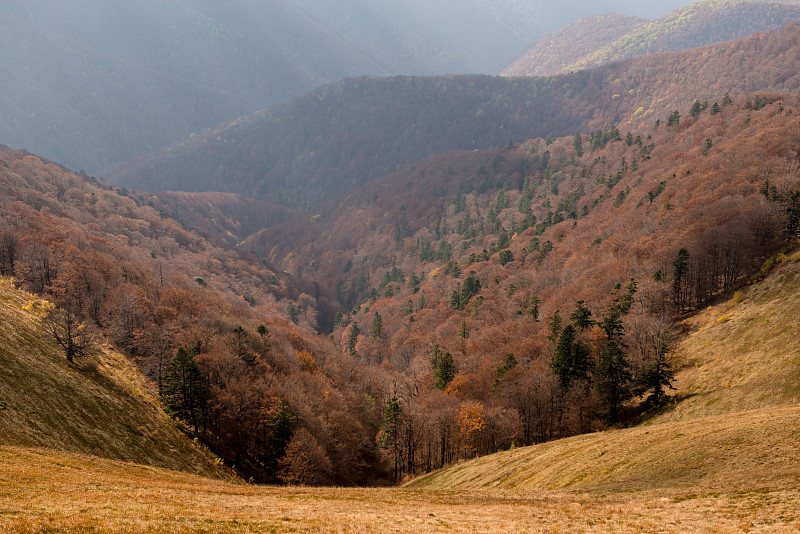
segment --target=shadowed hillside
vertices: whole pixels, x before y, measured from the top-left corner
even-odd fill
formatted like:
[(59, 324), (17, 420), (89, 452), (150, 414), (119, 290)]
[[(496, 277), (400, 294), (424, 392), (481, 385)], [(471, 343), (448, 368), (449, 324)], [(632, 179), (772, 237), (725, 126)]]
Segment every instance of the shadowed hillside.
[(544, 137), (605, 129), (615, 124), (621, 129), (637, 130), (652, 127), (657, 117), (665, 118), (673, 110), (684, 109), (693, 102), (754, 91), (793, 91), (800, 87), (800, 25), (794, 24), (778, 32), (770, 32), (710, 47), (655, 55), (555, 78), (493, 78), (481, 76), (424, 78), (355, 79), (327, 86), (293, 101), (238, 120), (152, 154), (108, 169), (107, 176), (115, 183), (138, 189), (198, 191), (225, 190), (292, 207), (311, 207), (428, 156), (450, 149), (472, 149), (506, 145), (536, 136)]
[(34, 0), (5, 2), (0, 9), (0, 30), (3, 53), (0, 59), (0, 142), (35, 152), (70, 167), (94, 172), (116, 161), (152, 151), (194, 132), (287, 99), (346, 76), (389, 73), (376, 59), (287, 0), (238, 0), (221, 3), (204, 0), (146, 0), (125, 4), (95, 0), (56, 3)]

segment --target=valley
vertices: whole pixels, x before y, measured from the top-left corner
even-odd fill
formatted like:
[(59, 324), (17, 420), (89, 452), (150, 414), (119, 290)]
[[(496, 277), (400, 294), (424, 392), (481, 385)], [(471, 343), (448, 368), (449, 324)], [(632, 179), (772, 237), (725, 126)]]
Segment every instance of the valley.
[[(726, 0), (598, 3), (605, 14), (589, 16), (584, 0), (559, 9), (536, 0), (450, 2), (287, 0), (237, 0), (224, 8), (202, 0), (148, 1), (128, 7), (90, 0), (49, 10), (38, 2), (0, 5), (5, 28), (0, 136), (0, 152), (0, 532), (795, 532), (800, 526), (800, 131), (800, 7), (793, 1)], [(82, 160), (92, 172), (69, 169)]]

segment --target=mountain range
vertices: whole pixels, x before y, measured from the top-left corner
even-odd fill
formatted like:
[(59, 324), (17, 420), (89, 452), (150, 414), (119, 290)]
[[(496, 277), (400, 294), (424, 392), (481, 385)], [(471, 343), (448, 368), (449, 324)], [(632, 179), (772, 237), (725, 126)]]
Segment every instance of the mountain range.
[(541, 40), (523, 52), (517, 60), (503, 70), (503, 76), (546, 76), (591, 68), (607, 63), (658, 52), (682, 50), (729, 40), (767, 30), (777, 29), (789, 23), (800, 20), (800, 6), (795, 2), (764, 2), (756, 0), (707, 0), (684, 7), (653, 21), (622, 15), (592, 16), (580, 19)]
[[(468, 69), (492, 55), (456, 46), (466, 35), (536, 40), (541, 15), (555, 6), (517, 0), (465, 4), (351, 0), (338, 10), (323, 0), (258, 2), (238, 0), (228, 8), (201, 0), (169, 0), (126, 6), (90, 0), (47, 11), (38, 3), (9, 2), (0, 6), (7, 28), (11, 118), (49, 130), (52, 143), (81, 152), (83, 126), (96, 120), (97, 161), (105, 161), (103, 142), (129, 150), (113, 131), (148, 132), (155, 147), (174, 134), (173, 144), (108, 166), (101, 178), (25, 150), (0, 147), (0, 454), (3, 459), (0, 528), (15, 531), (194, 530), (385, 529), (458, 530), (520, 531), (541, 528), (653, 530), (657, 521), (684, 530), (796, 529), (798, 381), (796, 306), (800, 281), (800, 22), (763, 30), (791, 19), (796, 6), (747, 2), (701, 2), (650, 23), (633, 13), (584, 18), (537, 49), (544, 69), (599, 58), (594, 68), (548, 76), (386, 75), (403, 62)], [(311, 89), (268, 106), (258, 96), (274, 89), (270, 73), (253, 86), (227, 51), (247, 46), (249, 61), (284, 65), (280, 80)], [(175, 101), (197, 111), (197, 124), (223, 109), (243, 115), (188, 135), (158, 129), (160, 120), (188, 127), (185, 108), (170, 115), (156, 102), (164, 87), (156, 78), (173, 82)], [(727, 35), (715, 20), (750, 34), (689, 49), (652, 52), (675, 41)], [(37, 97), (64, 113), (63, 125), (26, 112)], [(74, 7), (97, 31), (65, 40)], [(339, 70), (363, 68), (381, 72), (330, 82)], [(27, 66), (19, 54), (35, 41), (33, 58), (49, 60)], [(305, 61), (279, 60), (316, 49), (328, 54)], [(137, 66), (136, 79), (128, 79), (119, 62)], [(129, 91), (134, 107), (108, 96)], [(455, 24), (446, 30), (433, 23), (449, 14)], [(97, 84), (76, 101), (85, 77)], [(43, 96), (62, 82), (61, 101)], [(403, 508), (374, 511), (383, 499)], [(190, 59), (197, 49), (208, 53), (207, 63)], [(576, 14), (586, 3), (566, 2)]]
[(800, 85), (800, 60), (796, 43), (800, 27), (796, 23), (776, 32), (767, 32), (731, 42), (685, 51), (650, 55), (620, 63), (552, 78), (517, 78), (478, 76), (361, 78), (335, 83), (283, 104), (234, 121), (149, 155), (111, 167), (103, 173), (110, 181), (138, 190), (228, 191), (292, 207), (311, 207), (433, 154), (450, 149), (472, 150), (514, 143), (535, 136), (547, 137), (589, 132), (615, 125), (636, 131), (652, 126), (656, 119), (695, 101), (758, 90), (795, 91)]
[[(108, 165), (149, 152), (224, 121), (279, 103), (341, 78), (366, 75), (467, 73), (502, 67), (522, 47), (569, 20), (540, 0), (510, 1), (501, 3), (480, 1), (425, 3), (411, 0), (330, 2), (319, 0), (238, 0), (222, 4), (205, 0), (146, 0), (122, 7), (107, 0), (75, 0), (60, 2), (10, 0), (0, 3), (2, 57), (0, 61), (0, 143), (27, 149), (73, 168), (95, 173)], [(574, 13), (589, 12), (599, 7), (583, 0), (574, 4)], [(652, 4), (647, 11), (666, 12), (676, 2)], [(635, 5), (624, 0), (603, 3), (609, 8)]]

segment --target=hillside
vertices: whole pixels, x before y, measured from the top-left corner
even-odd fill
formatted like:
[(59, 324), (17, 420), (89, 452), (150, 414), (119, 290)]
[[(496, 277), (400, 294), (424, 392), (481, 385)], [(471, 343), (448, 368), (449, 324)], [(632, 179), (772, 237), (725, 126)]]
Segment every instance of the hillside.
[[(22, 287), (57, 303), (74, 320), (101, 331), (110, 344), (135, 363), (164, 395), (161, 399), (187, 427), (189, 433), (210, 448), (248, 479), (278, 481), (280, 476), (317, 483), (362, 484), (380, 479), (384, 474), (375, 453), (374, 441), (380, 413), (371, 399), (383, 397), (383, 384), (373, 378), (376, 370), (364, 367), (340, 351), (328, 338), (316, 335), (316, 305), (313, 285), (272, 269), (256, 258), (182, 227), (178, 222), (150, 206), (148, 199), (71, 172), (27, 153), (0, 148), (0, 276), (13, 275)], [(192, 370), (191, 394), (177, 394), (175, 367)], [(280, 465), (288, 449), (295, 464)], [(315, 462), (319, 469), (306, 471), (304, 461)]]
[(609, 42), (595, 41), (599, 46), (588, 50), (580, 40), (574, 45), (572, 28), (568, 27), (552, 37), (557, 43), (546, 48), (546, 43), (538, 43), (503, 72), (507, 75), (525, 75), (554, 74), (591, 68), (608, 63), (659, 52), (683, 50), (738, 38), (758, 32), (777, 29), (789, 23), (800, 20), (800, 6), (751, 0), (708, 0), (692, 4), (649, 23), (639, 25)]
[(296, 6), (284, 0), (226, 2), (225, 9), (208, 0), (146, 0), (130, 4), (113, 4), (100, 0), (72, 3), (55, 3), (35, 0), (24, 2), (4, 2), (0, 12), (3, 55), (0, 59), (0, 97), (0, 142), (35, 152), (73, 168), (95, 172), (112, 163), (148, 152), (219, 123), (290, 98), (324, 84), (348, 76), (389, 73), (380, 62)]
[(129, 360), (107, 345), (70, 365), (60, 350), (46, 335), (41, 323), (42, 317), (49, 303), (15, 288), (7, 278), (0, 283), (0, 377), (0, 444), (30, 447), (41, 447), (133, 462), (212, 477), (234, 478), (213, 463), (216, 458), (190, 441), (165, 413), (154, 390), (154, 385), (143, 377)]
[(594, 52), (614, 42), (621, 37), (628, 34), (635, 29), (648, 23), (647, 19), (618, 14), (603, 14), (584, 17), (539, 40), (533, 45), (523, 51), (517, 59), (503, 70), (501, 74), (505, 76), (547, 76), (559, 74), (569, 71), (568, 67)]
[[(331, 330), (342, 351), (380, 372), (402, 402), (402, 430), (416, 439), (410, 451), (402, 446), (403, 472), (428, 470), (475, 450), (482, 454), (516, 445), (536, 443), (604, 427), (637, 415), (652, 386), (643, 389), (638, 401), (624, 409), (609, 403), (596, 384), (607, 332), (600, 325), (635, 291), (623, 322), (632, 390), (676, 336), (674, 318), (703, 309), (759, 272), (764, 260), (797, 233), (789, 218), (791, 191), (797, 191), (797, 97), (773, 94), (713, 100), (706, 108), (699, 102), (665, 119), (644, 135), (608, 130), (585, 136), (530, 141), (491, 150), (447, 153), (428, 159), (250, 238), (243, 245), (287, 272), (319, 285), (319, 326)], [(589, 356), (592, 374), (564, 387), (554, 380), (552, 362), (560, 333), (581, 304), (592, 320), (578, 337)], [(468, 414), (485, 423), (479, 432), (467, 432)], [(440, 380), (437, 361), (448, 356), (448, 374)]]
[(152, 202), (152, 207), (180, 222), (185, 227), (194, 229), (211, 238), (232, 244), (237, 244), (249, 236), (264, 228), (278, 225), (297, 215), (297, 211), (281, 206), (234, 194), (213, 192), (199, 193), (173, 192), (160, 193), (148, 197), (148, 201)]
[[(528, 448), (520, 448), (460, 464), (418, 479), (400, 488), (339, 488), (281, 487), (234, 484), (144, 466), (55, 451), (1, 446), (0, 530), (31, 532), (45, 528), (58, 532), (129, 530), (144, 531), (194, 530), (248, 533), (301, 528), (324, 532), (407, 532), (411, 525), (418, 532), (501, 532), (549, 529), (555, 533), (588, 530), (635, 532), (671, 528), (682, 531), (728, 533), (748, 531), (794, 532), (800, 523), (797, 494), (800, 410), (768, 381), (761, 381), (758, 392), (776, 398), (773, 407), (586, 435)], [(765, 322), (764, 311), (777, 305), (781, 313), (769, 315), (777, 330), (793, 329), (795, 316), (782, 313), (796, 291), (800, 263), (795, 252), (763, 282), (749, 287), (737, 313), (753, 314), (749, 324)], [(727, 352), (730, 332), (718, 331), (719, 317), (733, 304), (724, 302), (694, 319), (697, 330), (684, 339), (683, 346), (698, 344), (735, 358), (740, 355)], [(733, 401), (741, 392), (714, 386), (714, 391)], [(696, 364), (689, 362), (677, 378), (681, 384)], [(755, 379), (763, 370), (746, 365), (744, 374)], [(759, 363), (772, 361), (774, 345), (762, 354)], [(703, 368), (714, 360), (697, 354)], [(676, 413), (687, 401), (669, 407)], [(678, 396), (689, 392), (682, 384)], [(770, 375), (782, 379), (780, 371)]]
[(580, 436), (524, 449), (510, 451), (460, 464), (413, 481), (409, 487), (457, 490), (489, 488), (524, 491), (552, 489), (632, 491), (645, 489), (685, 487), (699, 491), (708, 487), (725, 487), (729, 490), (797, 485), (800, 448), (797, 431), (800, 415), (800, 362), (797, 357), (796, 301), (800, 286), (800, 252), (785, 258), (766, 279), (748, 287), (739, 297), (708, 308), (688, 321), (690, 332), (681, 340), (672, 357), (682, 365), (675, 382), (674, 402), (639, 427)]
[(532, 137), (548, 137), (617, 127), (637, 131), (652, 127), (657, 117), (665, 118), (674, 109), (685, 109), (694, 99), (704, 100), (754, 91), (795, 91), (800, 85), (800, 25), (795, 25), (711, 47), (654, 55), (554, 78), (510, 78), (475, 76), (462, 77), (361, 79), (348, 80), (327, 86), (292, 101), (230, 123), (149, 155), (107, 169), (105, 175), (113, 182), (133, 189), (199, 191), (225, 190), (292, 207), (312, 207), (433, 154), (452, 149), (471, 150), (517, 143)]
[(797, 306), (797, 296), (800, 292), (800, 252), (795, 251), (787, 255), (780, 254), (767, 265), (772, 267), (772, 272), (765, 280), (742, 289), (727, 300), (709, 308), (686, 320), (684, 326), (689, 333), (676, 348), (674, 357), (681, 362), (683, 368), (675, 383), (678, 395), (683, 398), (680, 403), (654, 418), (652, 422), (676, 421), (706, 416), (779, 406), (797, 405), (800, 401), (800, 369), (798, 327), (796, 320), (800, 313)]

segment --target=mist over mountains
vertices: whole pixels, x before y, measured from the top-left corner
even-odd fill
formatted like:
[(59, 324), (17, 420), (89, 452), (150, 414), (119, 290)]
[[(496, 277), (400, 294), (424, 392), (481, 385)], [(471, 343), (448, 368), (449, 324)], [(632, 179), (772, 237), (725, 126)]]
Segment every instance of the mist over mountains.
[(146, 0), (125, 4), (101, 0), (56, 2), (9, 0), (0, 2), (0, 142), (34, 152), (73, 168), (95, 173), (110, 164), (152, 151), (190, 134), (283, 101), (338, 79), (362, 75), (471, 73), (501, 70), (521, 49), (579, 15), (610, 10), (628, 11), (647, 16), (658, 16), (686, 1), (648, 3), (645, 7), (626, 0), (600, 2), (572, 1), (555, 6), (541, 0), (441, 2), (354, 0), (335, 2), (324, 0), (238, 0), (222, 3), (205, 0)]

